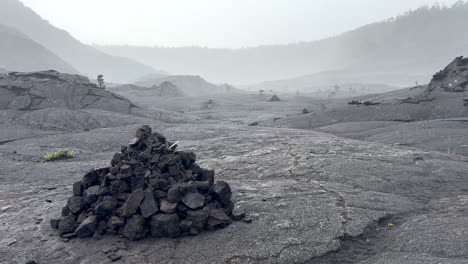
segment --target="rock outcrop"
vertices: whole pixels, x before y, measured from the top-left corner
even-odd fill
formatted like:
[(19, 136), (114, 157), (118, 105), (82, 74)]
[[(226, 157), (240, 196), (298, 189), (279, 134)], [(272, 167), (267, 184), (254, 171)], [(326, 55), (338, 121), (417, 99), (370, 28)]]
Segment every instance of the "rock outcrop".
[(279, 97), (277, 95), (273, 95), (268, 101), (269, 102), (277, 102), (281, 101)]
[(82, 180), (73, 184), (73, 194), (62, 211), (62, 218), (52, 220), (51, 225), (59, 231), (60, 235), (69, 236), (86, 237), (93, 236), (98, 237), (106, 234), (117, 234), (122, 235), (131, 240), (141, 239), (150, 234), (154, 237), (177, 237), (185, 235), (196, 235), (205, 230), (213, 230), (227, 226), (235, 219), (242, 218), (242, 215), (232, 215), (234, 205), (231, 200), (231, 188), (225, 181), (214, 182), (214, 171), (200, 168), (195, 162), (197, 156), (191, 152), (175, 151), (176, 144), (167, 142), (165, 137), (158, 133), (152, 133), (151, 127), (143, 126), (137, 130), (135, 139), (127, 146), (123, 146), (121, 153), (116, 153), (112, 159), (110, 167), (93, 170), (84, 175)]
[(75, 109), (85, 109), (92, 108), (124, 113), (130, 113), (131, 108), (135, 107), (129, 100), (106, 90), (101, 89), (94, 84), (90, 82), (88, 78), (78, 75), (66, 74), (51, 70), (51, 71), (30, 72), (30, 73), (13, 72), (0, 75), (0, 109), (27, 110), (35, 110), (56, 107)]
[(172, 83), (168, 81), (165, 81), (159, 85), (155, 85), (150, 89), (154, 90), (155, 94), (162, 97), (178, 97), (185, 96), (184, 92), (182, 90)]
[(444, 69), (435, 74), (428, 87), (429, 90), (431, 91), (435, 89), (440, 88), (447, 92), (464, 92), (468, 90), (468, 58), (463, 58), (463, 56), (458, 57), (452, 62)]

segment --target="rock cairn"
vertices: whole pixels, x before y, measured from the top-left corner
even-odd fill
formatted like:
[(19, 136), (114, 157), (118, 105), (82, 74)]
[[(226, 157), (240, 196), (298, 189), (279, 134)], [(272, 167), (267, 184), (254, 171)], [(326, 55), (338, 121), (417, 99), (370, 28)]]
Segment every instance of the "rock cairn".
[(122, 235), (131, 240), (141, 239), (148, 235), (155, 237), (178, 237), (188, 235), (196, 235), (205, 230), (212, 230), (225, 227), (234, 220), (238, 220), (245, 215), (233, 215), (233, 204), (231, 200), (231, 190), (229, 185), (222, 181), (214, 182), (214, 171), (200, 168), (196, 163), (196, 155), (192, 152), (175, 151), (176, 144), (169, 143), (164, 136), (158, 133), (152, 133), (150, 126), (143, 126), (137, 130), (135, 139), (113, 156), (110, 167), (93, 170), (85, 174), (81, 181), (73, 183), (73, 194), (62, 211), (62, 219), (51, 219), (51, 224), (64, 237), (99, 237), (105, 234)]

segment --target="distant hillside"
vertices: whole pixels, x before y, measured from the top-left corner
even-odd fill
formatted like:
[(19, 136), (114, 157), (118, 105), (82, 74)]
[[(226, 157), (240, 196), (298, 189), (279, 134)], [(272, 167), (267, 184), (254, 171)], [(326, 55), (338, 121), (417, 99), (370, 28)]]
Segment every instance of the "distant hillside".
[(135, 85), (139, 86), (148, 87), (159, 86), (165, 82), (169, 82), (173, 84), (177, 87), (181, 89), (186, 95), (193, 96), (208, 94), (222, 93), (226, 90), (214, 84), (208, 82), (199, 76), (181, 75), (172, 75), (167, 77), (159, 78), (151, 78), (137, 82)]
[(150, 67), (126, 58), (111, 56), (92, 47), (83, 44), (74, 38), (66, 31), (56, 28), (38, 15), (34, 11), (27, 7), (17, 0), (0, 0), (0, 24), (2, 24), (16, 28), (38, 43), (45, 47), (73, 66), (80, 72), (94, 78), (99, 74), (103, 74), (107, 81), (120, 82), (126, 82), (137, 79), (138, 77), (155, 72), (151, 67)]
[(364, 75), (375, 75), (378, 68), (398, 78), (393, 80), (381, 74), (384, 82), (390, 80), (392, 85), (411, 85), (415, 82), (428, 82), (431, 76), (439, 67), (457, 56), (468, 53), (468, 35), (465, 28), (468, 23), (468, 4), (461, 2), (449, 8), (438, 7), (422, 8), (388, 20), (364, 26), (349, 32), (323, 40), (286, 45), (266, 46), (238, 49), (215, 49), (196, 47), (174, 48), (118, 46), (103, 46), (98, 48), (111, 54), (128, 57), (170, 72), (202, 76), (212, 81), (239, 84), (257, 83), (266, 80), (287, 79), (303, 75), (310, 75), (318, 72), (342, 70), (347, 71), (352, 70)]
[(20, 32), (15, 29), (1, 25), (0, 26), (0, 67), (8, 69), (12, 71), (36, 71), (53, 69), (61, 72), (74, 73), (78, 73), (78, 71), (50, 51)]

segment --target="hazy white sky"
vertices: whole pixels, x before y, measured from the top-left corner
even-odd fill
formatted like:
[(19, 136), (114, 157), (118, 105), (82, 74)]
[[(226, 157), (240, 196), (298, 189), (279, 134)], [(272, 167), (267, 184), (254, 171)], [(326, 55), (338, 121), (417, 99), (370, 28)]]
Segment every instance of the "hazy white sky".
[(451, 5), (458, 0), (292, 0), (20, 0), (54, 25), (67, 31), (80, 40), (88, 44), (126, 44), (151, 46), (155, 45), (166, 46), (188, 46), (192, 45), (212, 47), (225, 47), (234, 48), (267, 44), (281, 44), (319, 39), (343, 32), (365, 24), (385, 19), (422, 5), (438, 3)]

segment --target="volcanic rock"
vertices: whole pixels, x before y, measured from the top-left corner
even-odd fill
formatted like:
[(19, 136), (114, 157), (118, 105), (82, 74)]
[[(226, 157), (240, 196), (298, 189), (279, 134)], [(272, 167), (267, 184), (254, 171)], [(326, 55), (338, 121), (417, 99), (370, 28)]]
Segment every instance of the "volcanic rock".
[(143, 189), (139, 189), (130, 194), (130, 195), (123, 207), (122, 214), (123, 217), (129, 217), (134, 214), (135, 214), (138, 209), (139, 208), (141, 203), (144, 198), (144, 193)]
[(68, 209), (73, 213), (76, 214), (80, 212), (83, 208), (85, 205), (85, 201), (82, 197), (76, 196), (72, 196), (74, 197), (69, 198), (67, 205)]
[(97, 220), (96, 216), (92, 215), (85, 219), (78, 227), (75, 231), (75, 235), (76, 235), (81, 238), (88, 237), (92, 235), (96, 229), (97, 225)]
[(118, 203), (118, 202), (114, 197), (110, 196), (105, 196), (102, 202), (98, 203), (95, 208), (95, 212), (97, 216), (101, 219), (103, 219), (107, 217), (109, 215), (113, 214), (113, 213), (117, 207)]
[(218, 182), (212, 186), (212, 191), (217, 198), (224, 204), (229, 204), (232, 194), (230, 187), (226, 182), (220, 181)]
[(143, 239), (148, 233), (155, 237), (177, 237), (185, 235), (196, 235), (204, 230), (212, 230), (229, 225), (236, 216), (232, 214), (234, 205), (231, 199), (232, 194), (230, 186), (224, 181), (214, 182), (214, 170), (201, 169), (195, 162), (197, 156), (192, 152), (176, 151), (177, 144), (168, 142), (164, 136), (152, 130), (149, 126), (143, 126), (137, 130), (135, 137), (129, 145), (121, 147), (121, 153), (114, 154), (109, 167), (92, 170), (85, 174), (82, 180), (73, 184), (73, 195), (62, 210), (62, 219), (55, 219), (51, 222), (51, 226), (58, 229), (61, 235), (70, 234), (70, 236), (99, 238), (106, 233), (114, 235), (119, 234), (131, 240)]
[(177, 214), (157, 214), (151, 218), (150, 225), (150, 229), (152, 237), (176, 237), (180, 236), (181, 232), (179, 225), (180, 223), (179, 218)]
[(58, 227), (59, 234), (62, 235), (74, 232), (78, 226), (73, 216), (67, 216), (60, 220)]
[(205, 202), (205, 198), (202, 194), (198, 193), (188, 193), (183, 197), (182, 201), (188, 208), (193, 209), (198, 209), (203, 207)]
[(150, 190), (146, 190), (144, 193), (144, 199), (140, 206), (140, 210), (143, 217), (146, 218), (147, 218), (155, 214), (155, 213), (159, 211), (157, 202), (155, 200), (153, 192)]
[(125, 113), (129, 113), (134, 106), (129, 100), (106, 90), (101, 89), (91, 82), (84, 76), (61, 73), (51, 70), (45, 71), (24, 73), (18, 72), (12, 72), (8, 74), (0, 74), (0, 94), (7, 96), (0, 101), (0, 109), (29, 110), (36, 110), (55, 107), (78, 109), (96, 108), (104, 110)]
[(141, 239), (145, 237), (147, 232), (147, 229), (145, 225), (145, 221), (143, 217), (142, 216), (138, 214), (134, 214), (128, 220), (123, 231), (123, 235), (127, 238), (132, 240), (136, 240)]
[(230, 224), (231, 220), (222, 209), (211, 209), (210, 212), (209, 217), (207, 223), (207, 229), (210, 230), (215, 230), (215, 229), (224, 227)]

